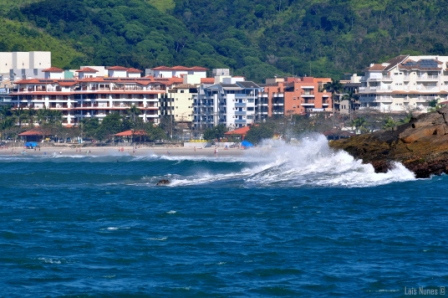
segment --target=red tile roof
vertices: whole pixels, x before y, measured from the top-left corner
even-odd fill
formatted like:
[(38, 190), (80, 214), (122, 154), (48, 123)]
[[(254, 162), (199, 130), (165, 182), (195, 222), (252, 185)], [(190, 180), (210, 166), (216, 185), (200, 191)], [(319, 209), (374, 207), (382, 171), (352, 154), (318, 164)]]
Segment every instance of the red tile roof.
[(120, 137), (127, 136), (132, 136), (132, 135), (136, 136), (140, 136), (147, 135), (147, 133), (143, 130), (129, 130), (125, 131), (115, 134), (115, 136), (122, 136)]
[(248, 126), (244, 126), (246, 127), (239, 128), (232, 131), (229, 131), (224, 134), (226, 135), (246, 135), (247, 133), (250, 129), (250, 127)]
[(76, 71), (77, 72), (97, 72), (99, 71), (92, 68), (86, 67), (85, 67), (81, 69)]
[(78, 83), (75, 81), (71, 82), (58, 82), (59, 86), (68, 87), (76, 85)]
[(128, 71), (126, 72), (131, 73), (141, 73), (142, 71), (135, 68), (130, 68), (126, 70)]
[(127, 71), (128, 69), (128, 68), (120, 66), (111, 66), (113, 67), (109, 67), (108, 70), (114, 70)]
[(29, 130), (19, 134), (19, 136), (44, 136), (49, 135), (51, 134), (41, 129), (32, 129), (30, 130)]
[(385, 66), (381, 64), (373, 64), (373, 65), (367, 68), (367, 70), (376, 71), (381, 71), (385, 69), (386, 69), (387, 66)]
[(42, 72), (62, 72), (65, 70), (55, 67), (52, 67), (42, 70)]
[(214, 78), (202, 78), (201, 81), (201, 83), (206, 84), (214, 84)]

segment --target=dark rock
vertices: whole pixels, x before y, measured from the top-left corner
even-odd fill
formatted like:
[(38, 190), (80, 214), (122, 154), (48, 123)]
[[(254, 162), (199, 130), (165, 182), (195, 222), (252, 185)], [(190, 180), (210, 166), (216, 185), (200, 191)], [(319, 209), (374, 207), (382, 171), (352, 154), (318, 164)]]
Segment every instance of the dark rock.
[(158, 186), (169, 185), (170, 183), (171, 182), (167, 179), (162, 179), (158, 181), (156, 185)]
[(402, 163), (406, 167), (415, 173), (417, 178), (427, 178), (431, 175), (439, 175), (443, 173), (448, 173), (448, 108), (443, 108), (435, 112), (420, 115), (417, 117), (413, 117), (409, 123), (402, 125), (391, 131), (382, 131), (369, 134), (354, 136), (348, 139), (331, 141), (330, 146), (336, 149), (341, 149), (346, 151), (356, 158), (362, 159), (366, 163), (371, 163), (377, 172), (385, 172), (390, 169), (393, 161), (397, 161)]

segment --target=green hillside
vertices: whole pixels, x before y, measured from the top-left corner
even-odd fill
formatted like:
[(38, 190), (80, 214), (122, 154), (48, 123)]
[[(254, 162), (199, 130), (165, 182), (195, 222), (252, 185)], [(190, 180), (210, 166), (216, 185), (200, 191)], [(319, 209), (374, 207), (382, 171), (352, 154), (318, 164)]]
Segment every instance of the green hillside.
[(236, 74), (258, 81), (268, 77), (287, 74), (340, 77), (345, 73), (359, 72), (371, 62), (378, 62), (400, 54), (448, 54), (448, 7), (440, 0), (266, 0), (216, 0), (212, 1), (188, 0), (163, 1), (157, 0), (74, 0), (70, 1), (52, 0), (7, 0), (2, 3), (4, 8), (0, 23), (4, 29), (0, 34), (0, 51), (27, 50), (52, 50), (54, 66), (66, 68), (85, 64), (130, 66), (142, 69), (162, 65), (204, 66), (209, 68), (228, 67)]

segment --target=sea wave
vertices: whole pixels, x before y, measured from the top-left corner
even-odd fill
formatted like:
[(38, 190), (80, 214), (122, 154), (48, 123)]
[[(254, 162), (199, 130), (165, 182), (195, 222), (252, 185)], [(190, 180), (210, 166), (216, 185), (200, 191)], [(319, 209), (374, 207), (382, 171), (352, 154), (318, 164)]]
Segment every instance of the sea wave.
[(263, 142), (261, 146), (248, 150), (244, 156), (236, 158), (241, 161), (243, 160), (250, 165), (237, 172), (221, 174), (200, 173), (189, 177), (179, 177), (173, 180), (171, 186), (203, 184), (229, 180), (233, 182), (240, 181), (247, 187), (298, 187), (307, 186), (330, 187), (367, 187), (391, 183), (415, 180), (415, 175), (399, 163), (394, 163), (392, 169), (386, 173), (375, 173), (373, 166), (369, 164), (363, 164), (361, 160), (357, 160), (344, 151), (336, 151), (330, 148), (325, 137), (319, 134), (314, 134), (303, 137), (297, 143), (287, 143), (281, 140), (270, 140)]

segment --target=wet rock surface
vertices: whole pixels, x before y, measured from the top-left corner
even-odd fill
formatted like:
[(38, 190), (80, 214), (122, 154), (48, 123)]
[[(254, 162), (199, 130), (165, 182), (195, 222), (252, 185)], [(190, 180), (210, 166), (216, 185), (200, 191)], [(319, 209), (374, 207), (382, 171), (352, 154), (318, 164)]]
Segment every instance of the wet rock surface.
[(401, 162), (405, 167), (414, 172), (417, 178), (427, 178), (433, 175), (439, 175), (443, 173), (448, 173), (448, 106), (435, 112), (420, 115), (412, 118), (410, 122), (397, 127), (391, 131), (380, 131), (368, 134), (354, 136), (348, 139), (339, 140), (330, 142), (330, 147), (344, 150), (356, 158), (361, 159), (366, 163), (371, 163), (377, 172), (385, 172), (391, 168), (394, 161)]

